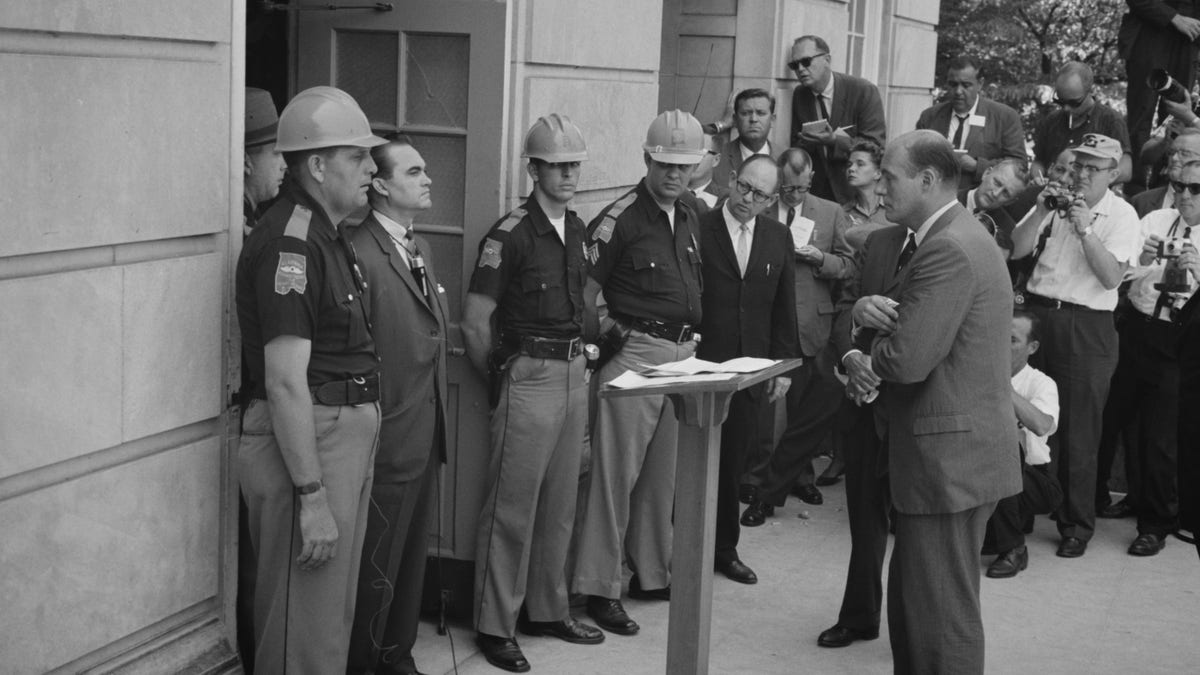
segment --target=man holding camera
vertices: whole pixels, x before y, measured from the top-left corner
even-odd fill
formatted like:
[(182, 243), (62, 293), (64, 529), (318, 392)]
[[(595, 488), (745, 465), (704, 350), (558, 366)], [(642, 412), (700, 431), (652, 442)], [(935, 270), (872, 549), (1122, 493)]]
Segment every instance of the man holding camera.
[(1043, 322), (1043, 340), (1038, 367), (1054, 379), (1059, 389), (1061, 406), (1056, 466), (1064, 492), (1064, 501), (1058, 513), (1058, 529), (1063, 538), (1057, 553), (1061, 557), (1081, 557), (1094, 531), (1097, 453), (1102, 411), (1117, 358), (1117, 337), (1112, 314), (1117, 302), (1117, 287), (1142, 248), (1135, 210), (1109, 190), (1109, 185), (1116, 180), (1123, 151), (1120, 141), (1098, 134), (1086, 134), (1074, 151), (1071, 189), (1052, 183), (1043, 190), (1035, 207), (1013, 230), (1013, 260), (1031, 256), (1029, 283), (1017, 297)]
[(1195, 280), (1188, 275), (1187, 264), (1197, 256), (1195, 241), (1200, 239), (1200, 219), (1200, 161), (1184, 165), (1169, 183), (1174, 195), (1174, 207), (1153, 211), (1141, 220), (1141, 233), (1144, 239), (1138, 267), (1131, 272), (1127, 317), (1119, 323), (1120, 359), (1105, 413), (1137, 417), (1134, 457), (1138, 468), (1129, 478), (1138, 482), (1129, 488), (1138, 495), (1135, 507), (1138, 535), (1127, 551), (1132, 555), (1153, 556), (1164, 547), (1165, 538), (1175, 527), (1178, 511), (1176, 473), (1179, 370), (1176, 353), (1180, 330), (1174, 319), (1195, 289)]

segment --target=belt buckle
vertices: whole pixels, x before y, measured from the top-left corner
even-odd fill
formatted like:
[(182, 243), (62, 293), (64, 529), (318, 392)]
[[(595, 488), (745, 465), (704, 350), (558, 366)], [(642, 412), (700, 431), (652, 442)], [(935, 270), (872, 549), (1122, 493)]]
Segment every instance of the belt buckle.
[(569, 338), (566, 359), (569, 361), (574, 359), (582, 353), (581, 337)]
[(685, 323), (681, 325), (678, 336), (676, 340), (676, 344), (681, 344), (691, 338), (690, 337), (686, 338), (684, 336), (691, 331), (691, 327)]

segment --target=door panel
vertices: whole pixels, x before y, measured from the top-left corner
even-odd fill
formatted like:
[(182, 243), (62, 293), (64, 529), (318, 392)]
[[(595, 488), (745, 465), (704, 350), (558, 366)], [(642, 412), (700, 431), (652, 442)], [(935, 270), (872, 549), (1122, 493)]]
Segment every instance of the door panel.
[[(446, 291), (451, 316), (451, 347), (461, 347), (460, 311), (480, 238), (501, 213), (500, 181), (506, 52), (505, 4), (491, 2), (407, 1), (393, 4), (394, 11), (354, 10), (298, 13), (297, 89), (328, 83), (346, 90), (358, 100), (372, 122), (392, 123), (409, 136), (426, 161), (433, 184), (433, 208), (416, 221), (416, 229), (430, 242), (432, 265)], [(488, 430), (486, 391), (464, 357), (454, 355), (450, 361), (448, 465), (443, 469), (440, 539), (430, 544), (452, 557), (469, 561), (473, 556), (475, 524), (482, 498), (483, 467), (487, 466)]]
[(737, 0), (664, 0), (663, 9), (662, 47), (660, 69), (659, 110), (677, 108), (693, 113), (702, 121), (720, 119), (723, 115), (733, 84), (736, 41)]

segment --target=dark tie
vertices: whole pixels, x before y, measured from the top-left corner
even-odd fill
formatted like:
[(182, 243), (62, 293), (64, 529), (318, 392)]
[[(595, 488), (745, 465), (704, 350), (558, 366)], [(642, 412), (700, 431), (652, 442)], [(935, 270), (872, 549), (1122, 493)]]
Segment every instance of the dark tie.
[(406, 229), (403, 239), (397, 241), (405, 250), (408, 255), (408, 261), (410, 270), (418, 286), (425, 297), (429, 299), (429, 291), (424, 261), (415, 241), (413, 228), (410, 227)]
[(826, 106), (824, 101), (825, 97), (823, 94), (816, 94), (816, 98), (818, 105), (820, 114), (822, 118), (828, 120), (829, 118), (829, 114)]
[(915, 233), (909, 232), (907, 241), (899, 256), (896, 271), (897, 274), (903, 270), (910, 260), (915, 252), (917, 245), (915, 238)]
[(785, 224), (790, 227), (796, 215), (796, 211), (795, 207), (789, 207), (787, 214), (787, 220)]
[(959, 123), (952, 140), (952, 144), (955, 149), (961, 149), (964, 130), (967, 121), (968, 115), (954, 115), (958, 119)]

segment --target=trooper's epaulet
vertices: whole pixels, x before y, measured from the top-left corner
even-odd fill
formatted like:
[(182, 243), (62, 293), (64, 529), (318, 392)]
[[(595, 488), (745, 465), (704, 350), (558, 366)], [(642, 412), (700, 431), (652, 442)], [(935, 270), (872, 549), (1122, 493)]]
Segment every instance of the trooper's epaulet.
[(593, 240), (599, 240), (607, 244), (611, 238), (617, 219), (637, 198), (637, 190), (633, 190), (614, 202), (603, 214), (599, 222), (591, 234)]
[(298, 239), (302, 241), (306, 241), (308, 236), (309, 227), (312, 215), (312, 211), (308, 207), (297, 204), (294, 208), (284, 231), (284, 236)]
[(527, 213), (525, 209), (518, 207), (509, 213), (507, 217), (500, 222), (497, 227), (498, 231), (509, 232), (515, 228), (520, 221), (526, 217)]

